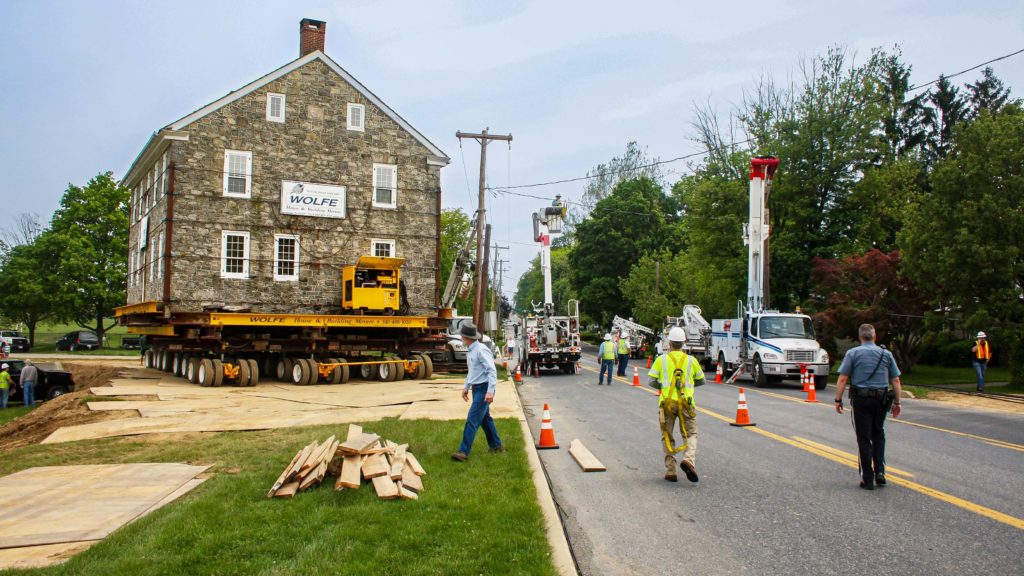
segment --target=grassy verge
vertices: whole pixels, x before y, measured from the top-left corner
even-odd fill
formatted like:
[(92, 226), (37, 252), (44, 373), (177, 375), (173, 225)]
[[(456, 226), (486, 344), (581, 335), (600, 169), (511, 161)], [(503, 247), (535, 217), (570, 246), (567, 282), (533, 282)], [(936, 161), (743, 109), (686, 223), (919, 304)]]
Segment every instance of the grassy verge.
[(30, 407), (19, 405), (13, 405), (9, 404), (7, 410), (0, 409), (0, 426), (31, 411)]
[(129, 350), (113, 347), (102, 348), (95, 350), (79, 350), (77, 351), (57, 350), (53, 342), (46, 343), (39, 342), (32, 348), (31, 353), (54, 353), (87, 356), (104, 356), (115, 355), (113, 356), (139, 357), (141, 353), (139, 349)]
[(267, 499), (264, 494), (297, 450), (312, 439), (345, 432), (343, 425), (201, 436), (186, 442), (157, 442), (140, 439), (116, 439), (18, 448), (0, 458), (0, 472), (5, 474), (33, 466), (91, 463), (148, 462), (184, 462), (214, 464), (212, 478), (185, 497), (123, 528), (61, 566), (0, 574), (66, 575), (209, 574), (554, 574), (541, 516), (523, 448), (520, 426), (513, 418), (496, 422), (509, 453), (489, 454), (481, 437), (469, 462), (461, 464), (450, 460), (464, 426), (461, 422), (401, 421), (394, 419), (366, 424), (365, 429), (402, 443), (406, 441), (428, 472), (420, 501), (380, 501), (369, 487), (337, 493), (325, 485), (289, 500)]
[[(976, 384), (976, 373), (972, 367), (957, 367), (953, 368), (918, 364), (911, 370), (902, 375), (902, 381), (908, 385), (939, 385)], [(989, 367), (986, 373), (986, 382), (1009, 382), (1009, 369), (1000, 367)]]

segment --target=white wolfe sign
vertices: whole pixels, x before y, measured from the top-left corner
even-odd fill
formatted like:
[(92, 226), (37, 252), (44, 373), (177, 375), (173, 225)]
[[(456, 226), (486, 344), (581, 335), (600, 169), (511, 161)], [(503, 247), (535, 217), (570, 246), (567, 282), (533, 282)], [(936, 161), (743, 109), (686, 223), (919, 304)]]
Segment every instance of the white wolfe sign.
[(282, 180), (281, 213), (291, 215), (333, 218), (346, 218), (346, 188), (342, 186)]

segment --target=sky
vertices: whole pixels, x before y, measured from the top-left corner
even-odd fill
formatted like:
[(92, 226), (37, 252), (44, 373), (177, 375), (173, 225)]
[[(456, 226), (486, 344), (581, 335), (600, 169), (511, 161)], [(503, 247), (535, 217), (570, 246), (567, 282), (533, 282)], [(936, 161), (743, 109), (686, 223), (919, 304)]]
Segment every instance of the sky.
[[(512, 133), (511, 147), (500, 141), (488, 147), (488, 184), (497, 187), (578, 177), (622, 152), (632, 139), (663, 160), (697, 151), (692, 123), (696, 106), (709, 105), (725, 116), (761, 76), (792, 78), (800, 59), (824, 53), (831, 45), (844, 45), (862, 62), (873, 47), (900, 46), (915, 85), (1024, 48), (1024, 3), (1019, 0), (955, 1), (862, 0), (856, 3), (821, 0), (698, 2), (689, 1), (426, 0), (264, 1), (1, 0), (0, 5), (0, 213), (0, 229), (9, 228), (18, 213), (35, 213), (48, 222), (69, 182), (81, 186), (98, 173), (110, 170), (120, 179), (153, 131), (298, 57), (298, 23), (304, 17), (327, 21), (326, 52), (453, 159), (442, 172), (443, 206), (475, 211), (480, 147), (473, 141), (458, 142), (455, 131)], [(507, 265), (502, 290), (511, 297), (517, 281), (539, 249), (532, 241), (531, 215), (546, 201), (489, 193), (485, 209)], [(1024, 54), (992, 65), (1018, 98), (1024, 95)], [(584, 182), (530, 189), (539, 196), (579, 199)], [(685, 161), (664, 166), (670, 183), (689, 170)], [(976, 72), (957, 78), (957, 84), (976, 80)]]

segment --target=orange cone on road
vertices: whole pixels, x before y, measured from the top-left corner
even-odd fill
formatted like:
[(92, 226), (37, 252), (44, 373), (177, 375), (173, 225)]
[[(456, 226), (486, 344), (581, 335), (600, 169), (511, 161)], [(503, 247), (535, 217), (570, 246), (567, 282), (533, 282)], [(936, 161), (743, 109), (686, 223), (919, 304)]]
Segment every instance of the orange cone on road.
[(729, 425), (742, 427), (745, 426), (756, 426), (756, 423), (751, 422), (747, 405), (744, 388), (739, 388), (738, 404), (735, 421)]
[(646, 369), (650, 369), (652, 362), (652, 357), (648, 356), (647, 359), (646, 365)]
[(808, 373), (808, 377), (809, 383), (807, 390), (807, 397), (805, 402), (812, 403), (817, 403), (818, 401), (816, 397), (816, 387), (813, 380), (813, 376)]
[(715, 383), (722, 383), (723, 379), (723, 367), (720, 361), (717, 365), (716, 370)]
[(537, 449), (558, 449), (559, 445), (555, 441), (549, 407), (545, 402), (543, 411), (541, 428), (539, 440), (536, 446)]
[(802, 387), (802, 392), (808, 392), (808, 377), (807, 379), (808, 374), (805, 365), (801, 364), (800, 367), (800, 380)]
[(521, 369), (517, 366), (515, 371), (514, 380), (515, 382), (520, 383), (522, 382)]
[(632, 386), (637, 387), (641, 387), (638, 369), (635, 365), (634, 369), (634, 373)]

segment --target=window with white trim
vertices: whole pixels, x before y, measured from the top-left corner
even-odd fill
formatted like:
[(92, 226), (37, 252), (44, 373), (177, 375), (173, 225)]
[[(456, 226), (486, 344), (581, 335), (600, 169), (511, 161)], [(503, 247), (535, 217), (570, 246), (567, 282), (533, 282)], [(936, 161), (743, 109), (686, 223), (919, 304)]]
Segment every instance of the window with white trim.
[(222, 231), (221, 262), (221, 276), (225, 278), (246, 279), (249, 275), (249, 268), (250, 238), (249, 232), (237, 231)]
[(157, 277), (163, 277), (164, 269), (164, 257), (165, 239), (164, 232), (160, 232), (158, 236), (157, 249)]
[(148, 241), (149, 223), (149, 219), (148, 215), (143, 217), (140, 221), (139, 236), (139, 240), (138, 244), (139, 248), (139, 251), (143, 251), (147, 245)]
[(274, 281), (297, 281), (299, 278), (299, 254), (300, 250), (299, 241), (299, 236), (293, 235), (275, 235)]
[(347, 119), (347, 129), (353, 131), (365, 131), (365, 106), (361, 104), (348, 103), (346, 115)]
[(129, 249), (128, 262), (128, 267), (127, 284), (128, 288), (132, 288), (134, 285), (134, 261), (135, 251), (133, 250), (134, 246)]
[(370, 254), (375, 257), (396, 257), (396, 240), (376, 239), (371, 239)]
[(224, 170), (223, 195), (228, 197), (251, 198), (251, 176), (252, 152), (225, 150), (224, 157)]
[(285, 120), (285, 95), (276, 93), (267, 93), (266, 118), (267, 121), (283, 123)]
[(155, 207), (157, 203), (158, 199), (158, 195), (159, 167), (158, 163), (154, 162), (152, 170), (151, 184), (151, 188), (152, 206)]
[(385, 164), (373, 164), (373, 191), (372, 206), (384, 208), (397, 208), (397, 166)]
[(156, 257), (155, 256), (155, 243), (150, 245), (149, 256), (149, 279), (151, 282), (154, 278)]
[(162, 165), (160, 178), (160, 182), (161, 196), (169, 192), (168, 187), (168, 152), (165, 151), (162, 157)]

